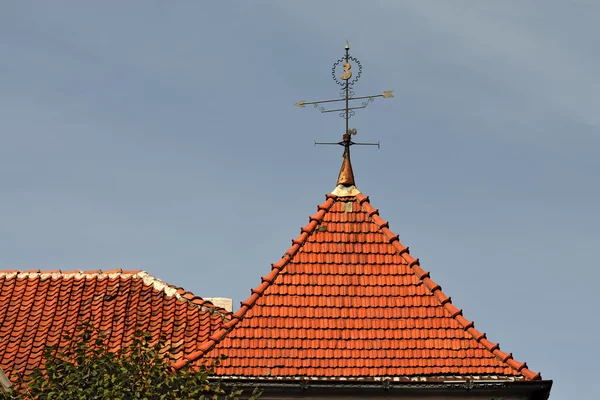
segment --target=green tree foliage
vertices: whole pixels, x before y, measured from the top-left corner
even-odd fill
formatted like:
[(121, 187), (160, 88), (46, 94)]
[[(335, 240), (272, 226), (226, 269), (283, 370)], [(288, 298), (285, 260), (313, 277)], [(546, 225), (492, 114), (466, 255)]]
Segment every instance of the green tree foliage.
[[(214, 367), (218, 365), (220, 359), (193, 368), (188, 366), (176, 371), (171, 366), (173, 358), (168, 352), (164, 337), (154, 343), (149, 335), (140, 330), (136, 331), (131, 345), (114, 351), (110, 351), (106, 335), (89, 325), (78, 328), (78, 334), (73, 338), (66, 336), (68, 346), (60, 348), (53, 346), (46, 349), (44, 355), (44, 369), (36, 369), (27, 380), (12, 379), (14, 384), (12, 393), (0, 394), (0, 399), (81, 400), (106, 399), (158, 400), (179, 399), (237, 399), (242, 395), (241, 391), (234, 388), (225, 389), (217, 381), (209, 379), (214, 375)], [(253, 400), (258, 396), (258, 389), (248, 397)]]

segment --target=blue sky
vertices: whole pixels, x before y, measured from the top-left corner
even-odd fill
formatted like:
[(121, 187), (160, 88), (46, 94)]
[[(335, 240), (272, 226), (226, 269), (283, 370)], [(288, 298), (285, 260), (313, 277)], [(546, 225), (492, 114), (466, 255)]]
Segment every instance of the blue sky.
[(597, 376), (600, 351), (595, 344), (599, 325), (597, 252), (600, 247), (599, 131), (600, 117), (598, 34), (600, 4), (594, 1), (305, 1), (187, 2), (143, 1), (119, 2), (2, 2), (0, 13), (0, 269), (141, 269), (204, 297), (225, 296), (241, 302), (282, 255), (335, 184), (341, 160), (341, 148), (313, 146), (313, 141), (337, 141), (343, 131), (343, 119), (293, 107), (294, 102), (338, 96), (330, 74), (331, 64), (342, 55), (346, 39), (364, 67), (355, 91), (360, 95), (394, 89), (395, 99), (377, 101), (351, 119), (361, 141), (381, 141), (382, 149), (356, 148), (352, 156), (357, 184), (415, 256), (481, 331), (545, 378), (555, 380), (552, 399), (600, 398)]

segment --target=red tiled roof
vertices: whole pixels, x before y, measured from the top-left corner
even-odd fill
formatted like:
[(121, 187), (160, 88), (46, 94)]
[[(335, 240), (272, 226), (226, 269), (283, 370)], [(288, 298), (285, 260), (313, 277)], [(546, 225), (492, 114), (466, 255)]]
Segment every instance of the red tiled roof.
[(368, 201), (368, 197), (359, 194), (352, 197), (329, 195), (280, 261), (272, 265), (272, 270), (228, 322), (195, 352), (176, 363), (178, 367), (207, 355), (227, 354), (228, 358), (216, 372), (223, 376), (253, 378), (296, 378), (301, 377), (331, 379), (441, 377), (487, 377), (534, 380), (542, 377), (490, 341), (467, 320), (451, 300), (420, 266)]
[(109, 344), (113, 349), (130, 344), (136, 325), (149, 332), (155, 340), (163, 334), (177, 359), (193, 352), (225, 322), (230, 320), (230, 313), (180, 288), (171, 286), (142, 271), (124, 271), (119, 269), (108, 271), (0, 271), (0, 365), (9, 377), (16, 372), (27, 376), (35, 367), (42, 366), (44, 347), (57, 344), (64, 345), (64, 334), (73, 334), (78, 325), (89, 322), (109, 335)]

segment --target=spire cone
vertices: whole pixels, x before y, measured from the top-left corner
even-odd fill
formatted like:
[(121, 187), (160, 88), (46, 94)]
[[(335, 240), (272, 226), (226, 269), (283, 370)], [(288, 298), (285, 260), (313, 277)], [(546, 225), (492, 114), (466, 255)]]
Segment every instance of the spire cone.
[(343, 160), (342, 164), (337, 181), (337, 185), (347, 186), (346, 187), (355, 185), (355, 181), (352, 168), (350, 156), (350, 139), (347, 133), (344, 137), (344, 141), (345, 147), (343, 155)]

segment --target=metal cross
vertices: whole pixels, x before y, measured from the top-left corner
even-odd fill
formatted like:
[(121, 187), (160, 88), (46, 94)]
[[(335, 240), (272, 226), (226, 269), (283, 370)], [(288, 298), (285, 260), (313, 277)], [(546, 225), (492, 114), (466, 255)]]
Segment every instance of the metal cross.
[[(296, 103), (295, 106), (304, 107), (307, 105), (312, 105), (322, 113), (339, 112), (339, 116), (345, 119), (345, 132), (343, 136), (343, 140), (339, 142), (315, 142), (315, 145), (330, 145), (337, 144), (345, 147), (349, 147), (353, 145), (375, 145), (379, 147), (379, 143), (358, 143), (350, 140), (350, 135), (356, 135), (357, 131), (349, 128), (349, 119), (355, 114), (355, 110), (365, 108), (378, 97), (387, 98), (393, 97), (392, 91), (385, 91), (381, 94), (368, 96), (362, 96), (354, 97), (353, 85), (358, 81), (362, 73), (362, 67), (358, 59), (350, 55), (348, 42), (346, 42), (344, 57), (336, 61), (332, 68), (332, 75), (335, 82), (343, 87), (342, 91), (339, 99), (334, 99), (314, 101), (307, 102), (303, 100)], [(327, 109), (322, 104), (331, 103), (335, 103), (345, 101), (345, 108), (337, 108)], [(353, 66), (355, 67), (356, 75), (351, 71)], [(360, 105), (355, 102), (360, 100)]]

